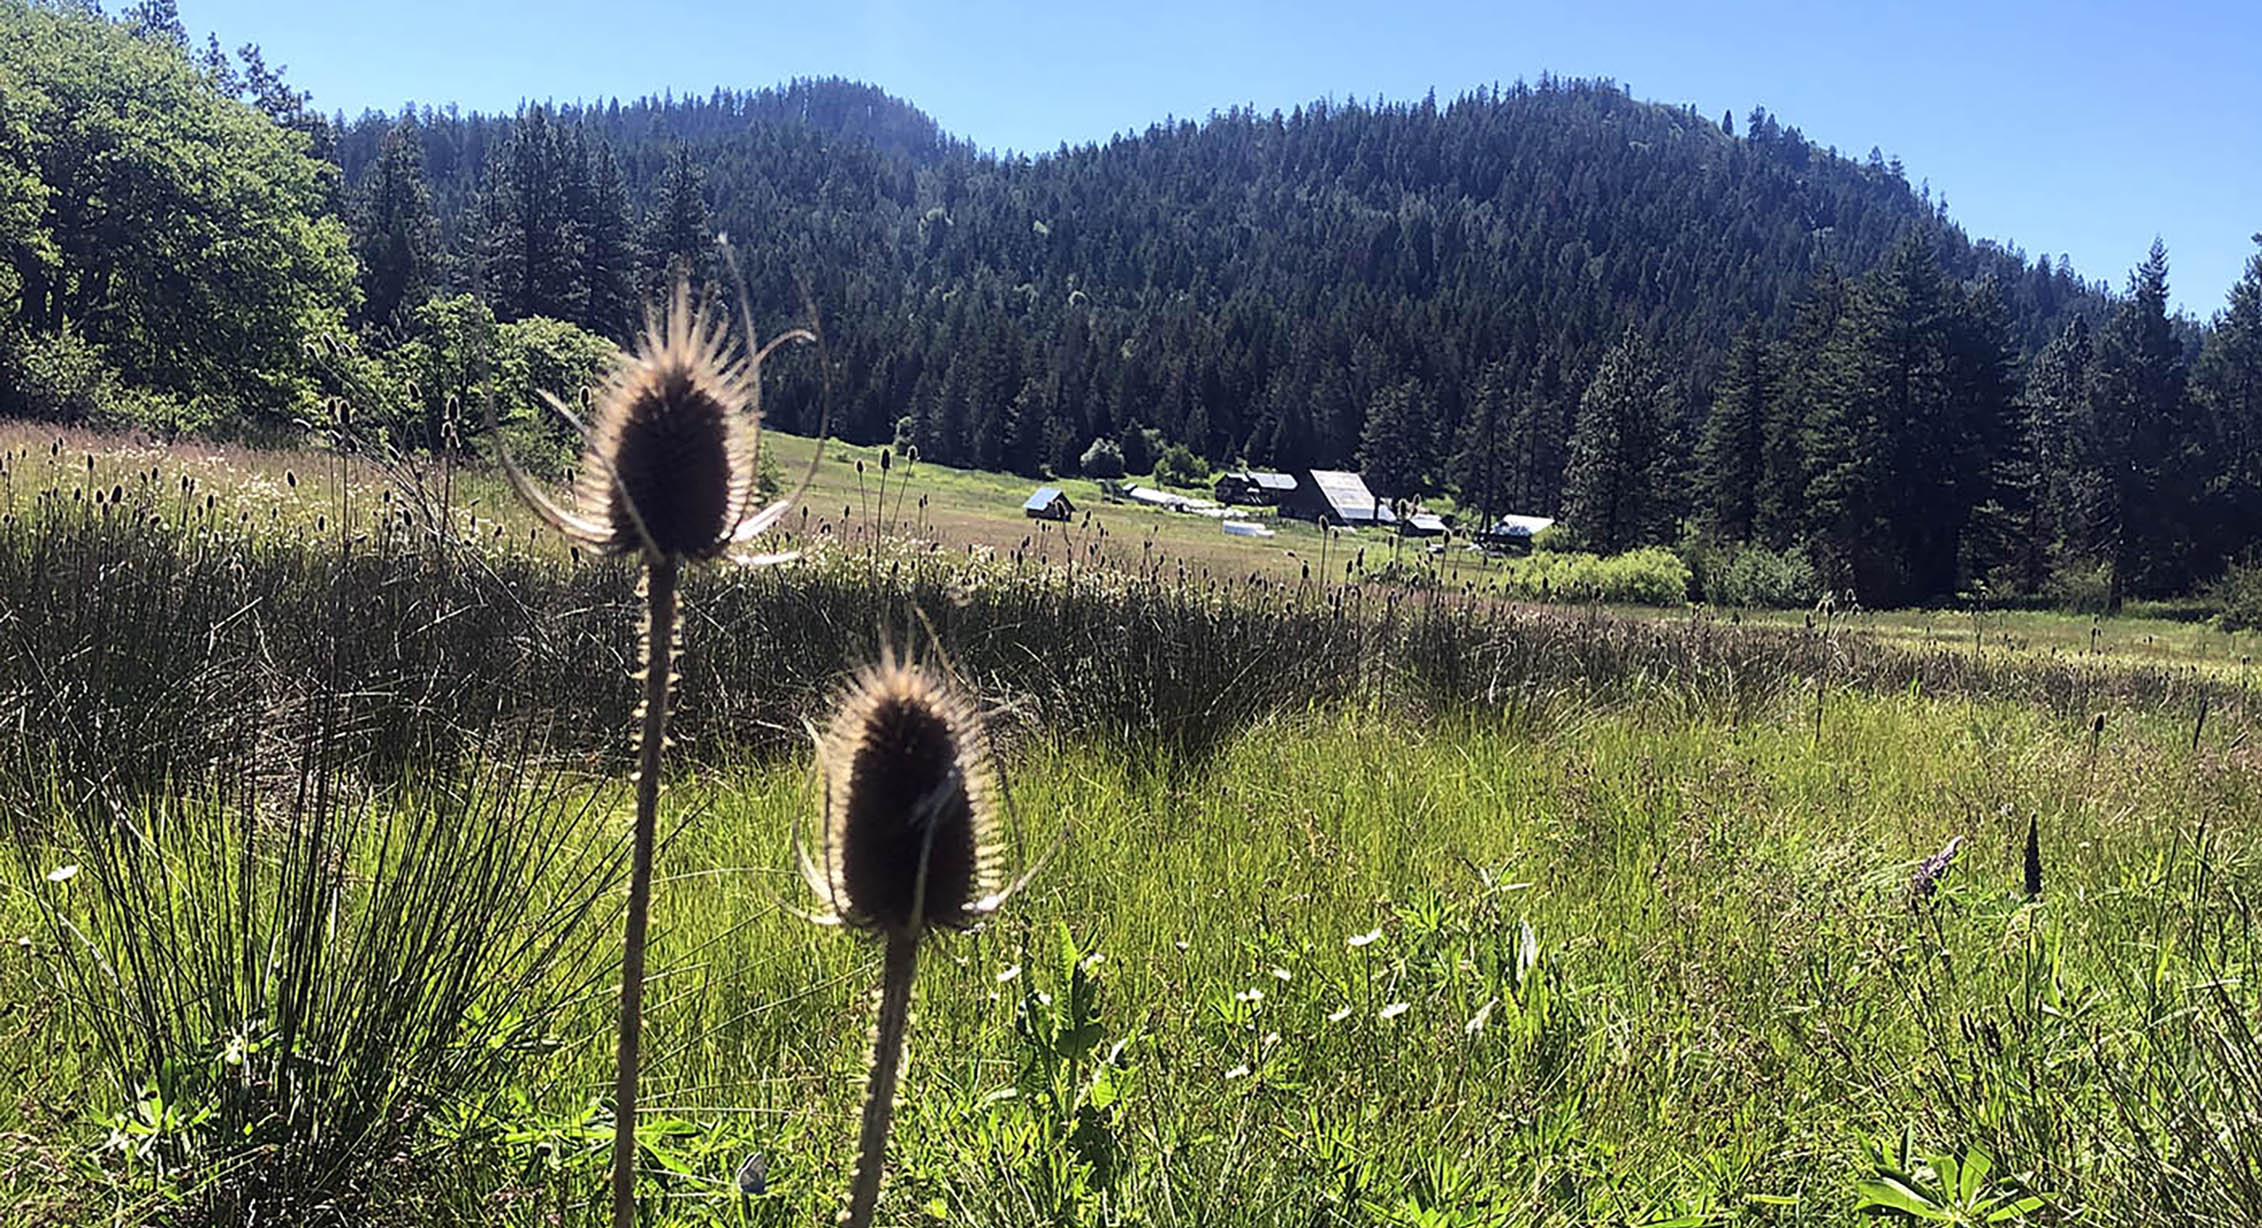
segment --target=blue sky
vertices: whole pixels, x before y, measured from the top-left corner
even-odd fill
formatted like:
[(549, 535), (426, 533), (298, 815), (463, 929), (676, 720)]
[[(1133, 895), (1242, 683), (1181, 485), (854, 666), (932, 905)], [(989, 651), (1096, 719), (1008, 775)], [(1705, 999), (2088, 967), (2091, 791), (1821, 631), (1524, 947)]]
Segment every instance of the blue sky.
[(923, 109), (949, 131), (988, 149), (1038, 152), (1241, 104), (1285, 110), (1315, 98), (1415, 98), (1541, 74), (1613, 77), (1640, 98), (1744, 116), (1758, 103), (1815, 141), (1858, 157), (1874, 146), (1902, 159), (1912, 182), (1928, 181), (1968, 231), (2037, 252), (2068, 253), (2082, 274), (2121, 286), (2156, 234), (2168, 243), (2176, 302), (2201, 317), (2217, 311), (2262, 232), (2262, 3), (2252, 0), (1995, 2), (1621, 3), (1213, 3), (919, 4), (842, 0), (806, 5), (511, 3), (260, 4), (245, 0), (178, 0), (192, 38), (215, 31), (228, 47), (253, 40), (326, 110), (392, 109), (409, 100), (508, 111), (524, 100), (590, 98), (774, 84), (790, 77), (836, 75), (871, 82)]

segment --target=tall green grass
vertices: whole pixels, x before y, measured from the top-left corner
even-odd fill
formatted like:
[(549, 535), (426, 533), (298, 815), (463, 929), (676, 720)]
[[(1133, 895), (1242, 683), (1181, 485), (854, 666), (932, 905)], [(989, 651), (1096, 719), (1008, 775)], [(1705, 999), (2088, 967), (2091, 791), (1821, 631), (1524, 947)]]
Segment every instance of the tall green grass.
[[(832, 551), (797, 566), (693, 582), (682, 711), (689, 740), (655, 902), (640, 1193), (653, 1224), (805, 1223), (836, 1205), (863, 1064), (869, 958), (798, 919), (788, 831), (817, 802), (796, 738), (848, 664), (926, 628), (991, 705), (1023, 853), (1059, 850), (1012, 914), (928, 959), (882, 1220), (992, 1224), (1857, 1224), (1869, 1193), (1898, 1180), (1951, 1216), (2040, 1197), (2025, 1223), (2243, 1223), (2256, 1215), (2251, 897), (2262, 777), (2244, 691), (2208, 673), (1885, 645), (1834, 626), (1771, 628), (1509, 609), (1454, 593), (1090, 573), (907, 551)], [(0, 706), (16, 739), (0, 785), (16, 855), (0, 871), (0, 987), (0, 1192), (27, 1222), (228, 1222), (240, 1212), (421, 1222), (600, 1222), (609, 1130), (609, 966), (589, 953), (609, 928), (623, 796), (582, 782), (625, 752), (630, 576), (383, 531), (291, 543), (124, 491), (100, 504), (49, 498), (0, 524)], [(1961, 835), (1961, 853), (1929, 895), (1911, 894), (1916, 867)], [(2024, 840), (2037, 831), (2044, 891), (2026, 899)], [(1990, 1169), (1965, 1200), (1941, 1171)]]

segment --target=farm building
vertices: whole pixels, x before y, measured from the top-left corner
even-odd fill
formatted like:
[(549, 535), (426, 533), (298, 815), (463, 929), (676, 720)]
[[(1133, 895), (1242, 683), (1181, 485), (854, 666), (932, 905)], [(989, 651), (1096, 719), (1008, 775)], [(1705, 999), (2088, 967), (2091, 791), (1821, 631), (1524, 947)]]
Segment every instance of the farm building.
[(1307, 520), (1325, 519), (1329, 524), (1340, 526), (1387, 525), (1395, 523), (1396, 518), (1388, 506), (1371, 492), (1359, 474), (1350, 471), (1305, 470), (1294, 488), (1280, 504), (1282, 515)]
[(1504, 515), (1497, 520), (1479, 537), (1482, 545), (1528, 550), (1535, 536), (1557, 523), (1553, 518), (1522, 515)]
[(1422, 538), (1444, 536), (1448, 531), (1448, 527), (1442, 518), (1434, 514), (1426, 512), (1414, 512), (1405, 517), (1399, 527), (1399, 531), (1403, 536)]
[(1215, 497), (1221, 503), (1248, 506), (1280, 506), (1298, 486), (1297, 479), (1291, 474), (1254, 471), (1235, 471), (1220, 475), (1214, 486)]
[(1023, 505), (1025, 516), (1030, 518), (1060, 521), (1067, 521), (1073, 517), (1076, 509), (1063, 490), (1057, 487), (1045, 486), (1037, 489)]

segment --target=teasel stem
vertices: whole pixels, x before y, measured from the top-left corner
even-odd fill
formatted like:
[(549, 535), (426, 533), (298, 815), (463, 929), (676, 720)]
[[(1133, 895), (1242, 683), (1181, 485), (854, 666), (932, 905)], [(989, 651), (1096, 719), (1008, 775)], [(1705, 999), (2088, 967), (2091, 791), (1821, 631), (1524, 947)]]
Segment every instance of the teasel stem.
[(919, 938), (916, 934), (891, 933), (885, 940), (883, 980), (865, 1101), (862, 1112), (856, 1167), (848, 1203), (838, 1221), (842, 1228), (869, 1228), (877, 1206), (905, 1035), (909, 1020)]
[(623, 953), (614, 1114), (613, 1190), (615, 1228), (635, 1228), (636, 1110), (647, 925), (654, 854), (661, 761), (666, 742), (680, 561), (669, 555), (647, 556), (644, 669), (631, 878)]

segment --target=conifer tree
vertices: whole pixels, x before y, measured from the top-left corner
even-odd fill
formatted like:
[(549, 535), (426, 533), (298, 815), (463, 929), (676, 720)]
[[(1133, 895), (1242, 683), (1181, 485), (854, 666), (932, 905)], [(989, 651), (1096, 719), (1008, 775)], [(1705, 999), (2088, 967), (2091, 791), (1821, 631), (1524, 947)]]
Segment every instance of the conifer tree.
[(1737, 335), (1718, 385), (1698, 448), (1696, 479), (1698, 520), (1706, 531), (1722, 541), (1741, 542), (1752, 538), (1757, 523), (1765, 449), (1768, 405), (1772, 398), (1766, 350), (1754, 329), (1748, 328)]
[(2164, 245), (2156, 240), (2145, 262), (2132, 273), (2128, 296), (2098, 335), (2094, 374), (2089, 388), (2087, 438), (2102, 497), (2097, 528), (2109, 570), (2106, 610), (2117, 613), (2133, 584), (2148, 578), (2155, 588), (2173, 588), (2184, 543), (2180, 537), (2178, 488), (2188, 475), (2186, 452), (2194, 442), (2189, 418), (2182, 350), (2167, 315), (2167, 265)]
[(624, 343), (635, 333), (640, 316), (635, 274), (637, 254), (627, 186), (609, 141), (589, 137), (588, 190), (583, 196), (584, 212), (577, 220), (582, 247), (583, 281), (586, 290), (585, 307), (580, 323), (591, 331)]
[(1515, 410), (1510, 403), (1509, 386), (1514, 377), (1506, 360), (1497, 360), (1484, 367), (1473, 404), (1465, 416), (1448, 473), (1463, 505), (1477, 509), (1480, 525), (1489, 526), (1502, 509), (1502, 493), (1510, 474), (1506, 435)]
[(1424, 493), (1428, 487), (1435, 433), (1427, 398), (1419, 383), (1409, 378), (1378, 391), (1369, 406), (1358, 460), (1366, 480), (1379, 496), (1412, 497)]
[(1662, 508), (1658, 487), (1665, 399), (1663, 381), (1640, 334), (1630, 327), (1606, 354), (1580, 400), (1577, 421), (1570, 440), (1562, 501), (1562, 517), (1576, 542), (1597, 552), (1613, 553), (1653, 540), (1662, 533)]
[(402, 312), (419, 305), (435, 286), (435, 224), (423, 171), (422, 136), (413, 111), (406, 111), (385, 137), (377, 161), (362, 187), (354, 219), (353, 236), (363, 298), (359, 315), (368, 323), (389, 327), (397, 322)]
[(647, 294), (655, 294), (680, 277), (700, 281), (710, 279), (715, 238), (704, 190), (704, 172), (685, 147), (679, 143), (669, 149), (663, 171), (657, 181), (644, 244), (644, 277)]

